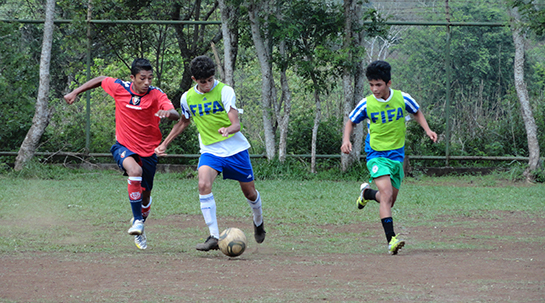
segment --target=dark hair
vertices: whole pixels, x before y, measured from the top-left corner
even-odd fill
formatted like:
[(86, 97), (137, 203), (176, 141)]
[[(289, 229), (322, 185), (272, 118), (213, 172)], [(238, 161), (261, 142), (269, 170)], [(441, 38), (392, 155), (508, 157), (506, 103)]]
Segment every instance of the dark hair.
[(142, 70), (151, 71), (152, 71), (152, 66), (149, 60), (142, 58), (138, 58), (134, 60), (131, 66), (131, 74), (135, 76)]
[(197, 80), (207, 79), (208, 78), (215, 75), (215, 65), (211, 58), (204, 56), (199, 56), (193, 59), (190, 64), (190, 70), (193, 77)]
[(386, 83), (388, 83), (391, 79), (391, 67), (389, 63), (385, 61), (378, 60), (371, 63), (367, 66), (366, 72), (366, 76), (369, 81), (372, 80), (382, 80)]

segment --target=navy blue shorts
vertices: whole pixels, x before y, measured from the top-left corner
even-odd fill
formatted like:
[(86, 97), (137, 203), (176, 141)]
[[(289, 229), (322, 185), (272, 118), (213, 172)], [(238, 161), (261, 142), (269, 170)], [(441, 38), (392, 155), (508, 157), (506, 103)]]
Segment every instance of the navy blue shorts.
[(221, 157), (213, 155), (209, 153), (205, 153), (200, 156), (198, 166), (199, 168), (204, 165), (208, 166), (223, 174), (223, 179), (230, 179), (242, 182), (250, 182), (254, 180), (254, 175), (248, 151), (247, 149), (234, 155), (227, 157)]
[(133, 157), (136, 161), (142, 168), (142, 180), (141, 184), (145, 191), (151, 191), (153, 187), (153, 182), (156, 171), (156, 167), (158, 162), (158, 157), (154, 154), (149, 157), (142, 157), (135, 153), (130, 150), (116, 141), (116, 143), (112, 146), (110, 150), (118, 166), (124, 173), (124, 175), (128, 175), (127, 174), (123, 166), (123, 161), (128, 157)]

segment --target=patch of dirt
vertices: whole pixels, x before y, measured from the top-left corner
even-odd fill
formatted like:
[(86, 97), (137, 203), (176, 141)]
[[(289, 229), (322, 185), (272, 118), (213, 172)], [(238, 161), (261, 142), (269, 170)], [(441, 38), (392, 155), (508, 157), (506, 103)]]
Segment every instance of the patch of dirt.
[[(502, 220), (483, 218), (488, 228), (477, 233), (468, 233), (464, 225), (473, 225), (472, 219), (445, 227), (440, 223), (454, 218), (438, 218), (437, 224), (427, 227), (400, 227), (408, 243), (396, 257), (385, 253), (384, 237), (379, 226), (368, 226), (373, 236), (360, 245), (381, 247), (380, 253), (366, 248), (365, 253), (344, 254), (316, 252), (309, 256), (300, 253), (296, 250), (277, 250), (265, 242), (258, 246), (252, 239), (246, 252), (238, 258), (228, 258), (218, 251), (203, 253), (184, 252), (176, 253), (163, 253), (156, 249), (128, 251), (122, 255), (95, 253), (51, 253), (30, 252), (0, 256), (0, 297), (2, 302), (173, 302), (218, 301), (245, 302), (249, 301), (282, 302), (344, 301), (361, 302), (393, 301), (398, 302), (543, 302), (545, 298), (545, 254), (543, 241), (531, 241), (535, 235), (542, 235), (545, 228), (544, 221), (528, 220), (522, 215), (514, 213)], [(322, 226), (330, 233), (352, 233), (362, 226), (348, 225), (344, 226)], [(188, 227), (201, 223), (201, 218), (196, 216), (181, 223)], [(275, 237), (274, 223), (270, 222), (267, 235), (269, 240)], [(175, 218), (168, 218), (156, 224), (179, 225), (180, 221), (174, 222)], [(417, 249), (410, 244), (427, 243), (426, 249)], [(497, 241), (500, 236), (511, 241)], [(442, 243), (437, 249), (431, 243)]]

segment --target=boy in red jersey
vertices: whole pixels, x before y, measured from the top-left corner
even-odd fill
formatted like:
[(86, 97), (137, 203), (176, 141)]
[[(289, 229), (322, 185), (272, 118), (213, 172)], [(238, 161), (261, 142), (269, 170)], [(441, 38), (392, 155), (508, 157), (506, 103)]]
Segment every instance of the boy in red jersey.
[(131, 67), (131, 82), (126, 82), (119, 79), (104, 76), (100, 76), (90, 80), (63, 97), (66, 102), (71, 105), (80, 93), (101, 86), (115, 100), (116, 142), (111, 148), (111, 152), (118, 165), (128, 177), (128, 193), (133, 215), (132, 225), (128, 233), (135, 236), (135, 244), (140, 249), (144, 249), (148, 246), (144, 228), (144, 222), (149, 214), (152, 200), (150, 195), (153, 187), (153, 181), (158, 160), (154, 150), (161, 143), (162, 135), (159, 126), (160, 118), (166, 118), (173, 120), (178, 120), (180, 116), (165, 93), (161, 89), (151, 86), (153, 75), (152, 66), (148, 60), (140, 58), (134, 60)]

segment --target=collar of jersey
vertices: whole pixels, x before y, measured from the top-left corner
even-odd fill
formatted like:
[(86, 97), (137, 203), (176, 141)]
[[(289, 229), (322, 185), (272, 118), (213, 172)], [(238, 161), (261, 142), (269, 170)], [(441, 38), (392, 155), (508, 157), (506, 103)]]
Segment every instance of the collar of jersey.
[(388, 102), (393, 96), (393, 90), (390, 88), (389, 87), (390, 93), (390, 94), (388, 98), (388, 99), (385, 100), (381, 98), (377, 98), (375, 97), (376, 100), (380, 102)]
[(129, 88), (129, 93), (134, 96), (137, 96), (142, 97), (149, 93), (151, 89), (151, 85), (150, 88), (149, 86), (147, 92), (144, 92), (146, 93), (139, 95), (141, 94), (136, 93), (132, 88), (134, 83), (132, 82), (131, 81)]
[[(212, 88), (209, 92), (210, 92), (217, 86), (218, 82), (217, 78), (216, 80), (215, 78), (214, 84)], [(205, 94), (201, 92), (197, 89), (198, 85), (195, 85), (194, 88), (195, 92), (198, 92), (196, 93), (203, 95), (201, 94)]]

